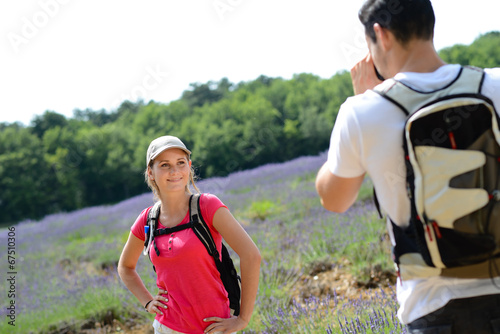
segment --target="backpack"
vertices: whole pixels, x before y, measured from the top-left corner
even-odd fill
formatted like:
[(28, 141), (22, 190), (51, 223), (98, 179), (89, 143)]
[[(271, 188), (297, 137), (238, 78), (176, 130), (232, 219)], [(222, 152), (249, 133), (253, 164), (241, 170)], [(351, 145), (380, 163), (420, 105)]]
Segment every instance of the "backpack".
[(403, 136), (406, 170), (406, 186), (411, 205), (411, 218), (407, 227), (401, 227), (390, 221), (395, 243), (393, 257), (401, 280), (441, 275), (460, 278), (492, 278), (500, 276), (500, 140), (499, 119), (492, 101), (481, 93), (485, 72), (477, 67), (462, 67), (456, 79), (444, 88), (431, 92), (420, 92), (394, 79), (386, 80), (373, 90), (396, 105), (407, 115)]
[[(159, 201), (151, 208), (148, 214), (148, 219), (145, 228), (146, 237), (144, 245), (144, 255), (149, 256), (150, 245), (153, 244), (156, 254), (161, 255), (154, 240), (157, 237), (186, 229), (191, 228), (213, 258), (223, 284), (227, 292), (230, 303), (230, 308), (235, 316), (239, 315), (240, 308), (241, 288), (241, 280), (234, 266), (234, 264), (224, 243), (222, 243), (221, 254), (222, 252), (222, 260), (221, 260), (209, 228), (204, 219), (201, 213), (200, 206), (200, 194), (196, 194), (190, 196), (189, 205), (190, 222), (170, 228), (158, 229), (158, 219), (160, 212), (161, 202)], [(155, 267), (152, 268), (156, 271)]]

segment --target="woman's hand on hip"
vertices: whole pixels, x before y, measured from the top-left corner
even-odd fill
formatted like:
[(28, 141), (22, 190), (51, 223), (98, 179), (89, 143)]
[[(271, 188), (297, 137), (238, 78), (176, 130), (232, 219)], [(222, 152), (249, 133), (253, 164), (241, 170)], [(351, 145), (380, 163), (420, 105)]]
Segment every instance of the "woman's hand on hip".
[(206, 322), (214, 322), (205, 329), (204, 333), (231, 334), (243, 329), (248, 325), (248, 322), (244, 321), (241, 317), (231, 316), (231, 318), (208, 317), (203, 320)]
[(158, 314), (162, 315), (163, 314), (162, 310), (167, 308), (166, 302), (167, 303), (168, 302), (168, 298), (162, 296), (167, 294), (167, 291), (160, 289), (157, 294), (153, 299), (147, 306), (146, 311), (147, 309), (148, 313)]

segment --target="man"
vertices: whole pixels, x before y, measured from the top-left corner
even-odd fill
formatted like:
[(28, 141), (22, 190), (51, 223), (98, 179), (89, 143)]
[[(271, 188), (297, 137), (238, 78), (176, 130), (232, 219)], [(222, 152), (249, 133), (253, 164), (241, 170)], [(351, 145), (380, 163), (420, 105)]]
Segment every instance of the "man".
[[(384, 78), (394, 78), (421, 92), (431, 92), (446, 87), (456, 79), (460, 71), (460, 65), (449, 65), (439, 58), (433, 44), (434, 14), (430, 0), (368, 0), (360, 10), (359, 17), (364, 27), (369, 54), (350, 71), (356, 96), (348, 98), (341, 107), (332, 133), (328, 159), (317, 174), (316, 187), (323, 206), (330, 211), (344, 212), (354, 203), (366, 173), (370, 175), (375, 187), (380, 205), (394, 224), (403, 227), (408, 226), (410, 215), (410, 202), (407, 195), (405, 178), (406, 174), (403, 147), (403, 132), (406, 116), (397, 106), (371, 89), (380, 83), (376, 71)], [(407, 324), (409, 333), (500, 333), (500, 291), (498, 279), (462, 279), (439, 276), (433, 276), (423, 279), (398, 280), (397, 295), (400, 306), (398, 315), (402, 323)], [(498, 113), (500, 109), (500, 68), (487, 69), (481, 92), (492, 100)]]

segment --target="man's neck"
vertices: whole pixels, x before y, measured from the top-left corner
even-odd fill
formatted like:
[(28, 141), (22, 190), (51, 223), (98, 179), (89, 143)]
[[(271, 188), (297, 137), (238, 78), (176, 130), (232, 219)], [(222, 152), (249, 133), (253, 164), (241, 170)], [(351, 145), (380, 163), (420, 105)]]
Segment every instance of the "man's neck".
[(407, 72), (428, 73), (436, 71), (440, 67), (446, 64), (439, 56), (435, 50), (432, 40), (421, 40), (419, 39), (410, 41), (409, 44), (404, 47), (400, 47), (398, 59), (394, 64), (394, 69), (396, 73), (403, 72)]

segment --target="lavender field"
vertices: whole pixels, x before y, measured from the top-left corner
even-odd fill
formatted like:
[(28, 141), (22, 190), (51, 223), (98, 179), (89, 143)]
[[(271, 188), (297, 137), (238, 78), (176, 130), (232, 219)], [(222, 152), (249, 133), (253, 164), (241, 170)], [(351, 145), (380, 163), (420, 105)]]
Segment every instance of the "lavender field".
[[(322, 208), (314, 187), (314, 178), (327, 154), (305, 157), (279, 164), (270, 164), (251, 170), (234, 173), (226, 177), (202, 180), (197, 183), (201, 191), (216, 194), (230, 209), (258, 245), (263, 257), (260, 286), (252, 321), (243, 333), (404, 333), (396, 318), (396, 305), (393, 275), (384, 223), (378, 218), (370, 200), (371, 187), (368, 179), (356, 205), (344, 214), (330, 213)], [(6, 254), (0, 265), (4, 277), (1, 284), (2, 288), (0, 333), (148, 333), (152, 319), (119, 280), (116, 271), (117, 262), (131, 225), (141, 210), (153, 203), (151, 194), (144, 194), (114, 205), (93, 207), (73, 212), (50, 215), (39, 221), (25, 221), (0, 232), (1, 245), (6, 245), (10, 233), (15, 235), (15, 267), (10, 269)], [(154, 273), (147, 258), (141, 257), (137, 269), (152, 292), (156, 291)], [(15, 272), (14, 287), (8, 280), (8, 272)], [(8, 297), (8, 289), (14, 289), (16, 295)], [(233, 253), (233, 258), (238, 265), (237, 256)]]

